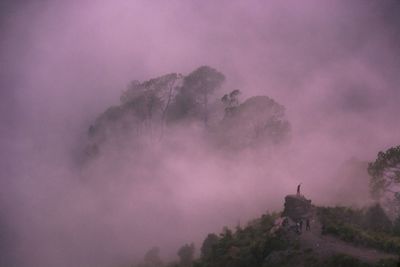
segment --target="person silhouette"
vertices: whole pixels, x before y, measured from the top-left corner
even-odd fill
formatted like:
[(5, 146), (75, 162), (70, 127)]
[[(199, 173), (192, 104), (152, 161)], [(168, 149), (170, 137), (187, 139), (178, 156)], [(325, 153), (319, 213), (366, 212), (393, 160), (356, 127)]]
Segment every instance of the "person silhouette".
[(301, 183), (297, 186), (297, 195), (300, 195)]

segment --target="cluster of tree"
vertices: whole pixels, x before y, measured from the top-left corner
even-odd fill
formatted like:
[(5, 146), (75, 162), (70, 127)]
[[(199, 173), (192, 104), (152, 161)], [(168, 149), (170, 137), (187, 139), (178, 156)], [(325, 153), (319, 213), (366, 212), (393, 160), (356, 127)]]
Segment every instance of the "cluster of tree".
[[(209, 234), (202, 243), (199, 257), (195, 258), (194, 244), (186, 244), (180, 248), (178, 252), (179, 260), (175, 262), (162, 263), (158, 254), (159, 250), (154, 248), (148, 251), (144, 258), (144, 262), (133, 266), (138, 267), (248, 267), (256, 266), (267, 267), (285, 266), (332, 267), (336, 266), (371, 267), (385, 266), (390, 267), (397, 266), (397, 260), (383, 260), (373, 264), (365, 262), (347, 255), (337, 254), (330, 256), (322, 256), (311, 249), (305, 250), (298, 241), (297, 236), (283, 229), (272, 231), (279, 214), (266, 214), (248, 223), (245, 227), (238, 226), (233, 230), (225, 227), (219, 235), (213, 233)], [(334, 234), (345, 241), (360, 245), (385, 250), (389, 252), (396, 252), (400, 247), (400, 237), (393, 236), (393, 226), (383, 210), (378, 204), (368, 208), (356, 210), (344, 207), (317, 207), (318, 218), (323, 225), (323, 234)]]
[(203, 243), (201, 250), (201, 257), (196, 261), (195, 266), (200, 267), (208, 267), (231, 266), (235, 267), (248, 266), (268, 266), (268, 257), (273, 253), (280, 251), (284, 251), (292, 247), (293, 248), (295, 244), (286, 236), (284, 232), (280, 232), (270, 233), (278, 214), (267, 214), (259, 218), (250, 222), (247, 226), (243, 228), (239, 226), (233, 231), (227, 228), (218, 236), (213, 234), (209, 234)]
[(134, 267), (192, 267), (195, 260), (195, 247), (193, 243), (189, 244), (185, 244), (179, 249), (177, 254), (179, 258), (178, 262), (174, 262), (164, 263), (161, 259), (160, 254), (160, 250), (157, 246), (152, 248), (144, 254), (143, 262), (132, 265)]
[(166, 127), (189, 122), (202, 124), (207, 131), (224, 145), (240, 147), (250, 145), (256, 142), (278, 143), (287, 138), (290, 130), (289, 123), (286, 119), (284, 107), (267, 96), (259, 96), (251, 97), (241, 104), (239, 100), (240, 90), (234, 90), (220, 98), (216, 97), (226, 77), (220, 72), (208, 66), (202, 66), (187, 75), (172, 73), (143, 82), (135, 81), (131, 82), (127, 90), (122, 93), (120, 100), (120, 104), (109, 108), (95, 120), (94, 124), (89, 127), (90, 144), (87, 149), (89, 156), (98, 153), (99, 145), (111, 137), (120, 138), (123, 133), (135, 138), (145, 136), (153, 140), (159, 140), (164, 135)]
[(393, 223), (386, 214), (382, 207), (378, 204), (375, 204), (367, 208), (359, 209), (353, 209), (345, 207), (336, 207), (332, 208), (328, 207), (322, 207), (318, 208), (318, 216), (322, 226), (322, 234), (332, 234), (347, 242), (366, 247), (371, 247), (393, 253), (397, 253), (400, 249), (400, 221), (396, 219)]
[(225, 95), (222, 100), (225, 105), (225, 113), (223, 118), (217, 129), (219, 132), (220, 141), (230, 147), (237, 148), (245, 147), (253, 145), (266, 144), (279, 144), (287, 138), (290, 131), (290, 124), (285, 118), (285, 108), (274, 100), (266, 96), (255, 96), (249, 98), (240, 104), (237, 98), (239, 91), (234, 89), (229, 95)]
[[(384, 152), (380, 151), (377, 155), (376, 159), (372, 162), (367, 163), (365, 167), (363, 162), (357, 163), (364, 169), (366, 169), (370, 177), (369, 183), (369, 187), (372, 198), (377, 203), (368, 209), (352, 210), (344, 208), (332, 209), (327, 209), (322, 214), (327, 218), (326, 222), (331, 222), (329, 226), (336, 225), (333, 227), (328, 228), (327, 232), (332, 234), (343, 235), (347, 241), (358, 238), (364, 234), (364, 237), (368, 236), (365, 231), (379, 232), (391, 236), (400, 236), (400, 146), (396, 146), (388, 149)], [(363, 243), (379, 243), (371, 236)], [(400, 250), (400, 239), (398, 246)], [(394, 245), (388, 245), (390, 248)]]
[[(181, 247), (178, 252), (179, 261), (163, 264), (158, 255), (154, 254), (155, 248), (151, 249), (144, 257), (144, 263), (134, 266), (141, 267), (214, 267), (230, 266), (235, 267), (244, 266), (263, 266), (266, 257), (274, 251), (279, 251), (287, 249), (290, 245), (289, 240), (280, 233), (271, 234), (270, 231), (278, 214), (267, 214), (251, 222), (244, 228), (237, 226), (234, 231), (225, 226), (221, 234), (217, 235), (212, 233), (207, 236), (202, 244), (200, 258), (194, 259), (194, 244), (187, 244)], [(149, 253), (153, 256), (148, 257)]]
[(172, 73), (143, 82), (135, 81), (131, 82), (126, 91), (123, 92), (120, 98), (120, 105), (111, 107), (98, 117), (93, 125), (89, 128), (89, 135), (92, 137), (104, 138), (104, 134), (108, 130), (116, 132), (118, 128), (125, 130), (130, 128), (136, 131), (137, 134), (150, 134), (155, 126), (160, 127), (167, 123), (171, 123), (185, 119), (199, 119), (203, 121), (206, 126), (209, 114), (209, 98), (222, 84), (225, 79), (224, 75), (216, 70), (207, 66), (202, 66), (184, 77), (182, 74)]
[(379, 152), (375, 161), (368, 164), (368, 172), (371, 178), (370, 181), (370, 187), (372, 195), (377, 201), (381, 202), (384, 207), (392, 218), (400, 217), (400, 146), (398, 146), (389, 148), (386, 152)]
[[(202, 244), (200, 258), (194, 261), (193, 267), (223, 267), (227, 266), (238, 267), (245, 267), (254, 266), (269, 267), (284, 266), (289, 267), (293, 266), (322, 267), (351, 266), (374, 267), (383, 266), (392, 267), (397, 266), (397, 260), (383, 260), (376, 263), (366, 263), (360, 260), (347, 255), (335, 254), (327, 257), (317, 254), (311, 249), (305, 250), (293, 235), (282, 229), (275, 232), (271, 231), (279, 214), (267, 214), (251, 222), (244, 228), (238, 227), (233, 231), (227, 228), (219, 235), (209, 234)], [(360, 210), (354, 210), (347, 208), (318, 208), (318, 216), (325, 226), (324, 231), (329, 227), (334, 226), (339, 228), (346, 224), (357, 225), (364, 230), (360, 235), (351, 240), (344, 240), (355, 243), (371, 232), (379, 234), (379, 238), (368, 244), (374, 247), (392, 252), (397, 252), (396, 242), (400, 243), (400, 239), (394, 236), (387, 227), (391, 226), (390, 221), (382, 209), (379, 205), (375, 205), (368, 208)]]
[(382, 207), (378, 204), (375, 204), (367, 208), (359, 209), (355, 209), (344, 207), (318, 207), (318, 216), (323, 226), (325, 226), (324, 230), (328, 230), (325, 228), (329, 225), (341, 225), (345, 224), (350, 225), (354, 225), (368, 231), (381, 232), (391, 233), (392, 223), (389, 218), (384, 211)]

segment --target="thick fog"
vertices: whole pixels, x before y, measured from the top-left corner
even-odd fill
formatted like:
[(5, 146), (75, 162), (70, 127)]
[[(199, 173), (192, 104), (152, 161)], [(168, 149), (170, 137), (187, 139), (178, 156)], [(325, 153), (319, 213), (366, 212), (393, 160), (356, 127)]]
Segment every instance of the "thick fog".
[[(139, 259), (151, 246), (159, 246), (165, 260), (174, 258), (179, 247), (185, 243), (195, 242), (197, 250), (209, 232), (218, 232), (226, 225), (233, 227), (239, 223), (243, 224), (267, 211), (281, 211), (284, 196), (293, 193), (301, 181), (304, 194), (318, 205), (334, 205), (341, 204), (361, 206), (369, 202), (366, 162), (374, 160), (377, 152), (399, 144), (399, 98), (400, 42), (399, 1), (127, 1), (39, 1), (3, 1), (1, 6), (0, 31), (0, 143), (1, 147), (0, 176), (0, 263), (5, 266), (112, 266)], [(226, 81), (214, 98), (236, 89), (242, 90), (241, 100), (256, 95), (266, 95), (285, 106), (287, 118), (291, 125), (290, 139), (283, 146), (260, 151), (246, 150), (231, 153), (218, 151), (206, 144), (200, 131), (194, 127), (181, 127), (160, 143), (132, 149), (109, 145), (104, 147), (102, 155), (89, 163), (83, 163), (82, 155), (87, 143), (89, 127), (108, 107), (119, 104), (120, 95), (132, 80), (142, 81), (173, 72), (187, 74), (202, 65), (208, 65), (225, 74)]]

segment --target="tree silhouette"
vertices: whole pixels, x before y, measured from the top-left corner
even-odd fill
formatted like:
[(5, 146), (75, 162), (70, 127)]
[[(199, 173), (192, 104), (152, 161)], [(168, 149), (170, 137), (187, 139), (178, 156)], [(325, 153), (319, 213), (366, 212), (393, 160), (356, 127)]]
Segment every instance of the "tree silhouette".
[(400, 182), (400, 146), (396, 146), (398, 147), (393, 147), (384, 152), (379, 152), (375, 161), (369, 163), (368, 168), (368, 172), (371, 177), (370, 182), (370, 187), (372, 195), (375, 199), (379, 200), (384, 203), (385, 208), (387, 208), (390, 214), (395, 216), (399, 215), (400, 211), (400, 194), (399, 190)]
[(178, 255), (180, 259), (180, 266), (183, 267), (191, 267), (193, 263), (194, 258), (194, 254), (195, 248), (193, 243), (189, 244), (186, 244), (179, 249), (178, 251)]

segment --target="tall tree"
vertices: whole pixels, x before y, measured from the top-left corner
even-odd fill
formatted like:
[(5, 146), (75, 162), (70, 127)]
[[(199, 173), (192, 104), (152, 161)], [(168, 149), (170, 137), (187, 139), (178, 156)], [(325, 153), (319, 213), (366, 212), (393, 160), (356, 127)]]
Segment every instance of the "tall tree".
[(159, 267), (163, 265), (162, 261), (159, 255), (160, 249), (157, 247), (153, 247), (147, 252), (146, 253), (144, 257), (144, 261), (145, 267)]
[(225, 76), (213, 68), (206, 66), (202, 66), (197, 69), (186, 76), (183, 80), (183, 84), (181, 89), (175, 100), (175, 111), (172, 115), (173, 119), (180, 119), (186, 117), (200, 117), (207, 127), (209, 112), (209, 98), (222, 84), (225, 80)]
[(255, 96), (248, 99), (236, 107), (226, 110), (224, 118), (221, 123), (220, 127), (221, 139), (223, 143), (227, 143), (228, 147), (233, 147), (240, 148), (255, 144), (257, 145), (264, 144), (276, 144), (280, 143), (288, 137), (290, 129), (289, 123), (285, 117), (285, 108), (274, 100), (266, 96)]
[(203, 242), (201, 249), (201, 256), (202, 258), (206, 258), (210, 256), (212, 252), (213, 246), (217, 244), (219, 240), (218, 236), (216, 234), (210, 233)]
[(386, 203), (385, 207), (389, 209), (393, 213), (400, 214), (400, 146), (398, 146), (389, 148), (386, 152), (379, 152), (375, 161), (368, 164), (368, 172), (371, 178), (370, 183), (371, 192), (373, 197), (378, 200), (384, 200)]
[(159, 98), (161, 103), (160, 108), (162, 112), (162, 119), (164, 119), (167, 112), (169, 108), (171, 103), (175, 97), (178, 90), (181, 86), (183, 75), (175, 73), (171, 73), (162, 76), (145, 81), (141, 83), (135, 80), (130, 83), (127, 90), (123, 92), (120, 98), (122, 104), (126, 104), (133, 101), (138, 97), (146, 93), (152, 92), (152, 93)]
[(195, 248), (193, 243), (189, 244), (186, 244), (179, 249), (178, 254), (178, 255), (180, 259), (180, 266), (183, 267), (191, 267), (193, 263), (194, 257)]

